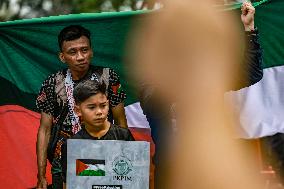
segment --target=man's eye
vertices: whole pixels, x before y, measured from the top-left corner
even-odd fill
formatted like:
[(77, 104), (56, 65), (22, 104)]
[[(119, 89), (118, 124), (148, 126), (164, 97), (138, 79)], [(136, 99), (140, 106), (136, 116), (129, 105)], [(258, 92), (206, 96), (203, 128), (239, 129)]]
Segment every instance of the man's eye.
[(87, 108), (91, 110), (95, 109), (95, 107), (94, 106), (90, 106), (90, 107)]
[(88, 53), (88, 48), (84, 48), (83, 50), (82, 48), (82, 52), (86, 53), (87, 51)]
[(77, 53), (75, 51), (71, 51), (67, 54), (74, 55)]

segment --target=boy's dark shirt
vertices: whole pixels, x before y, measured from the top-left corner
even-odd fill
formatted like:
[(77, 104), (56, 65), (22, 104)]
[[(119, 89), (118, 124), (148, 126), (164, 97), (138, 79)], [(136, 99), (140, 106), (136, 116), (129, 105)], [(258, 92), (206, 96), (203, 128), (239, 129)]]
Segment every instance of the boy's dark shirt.
[[(118, 140), (129, 141), (133, 141), (135, 140), (131, 133), (128, 129), (112, 124), (111, 124), (109, 129), (105, 135), (99, 138), (98, 137), (94, 137), (89, 134), (84, 127), (75, 135), (69, 139), (81, 139), (100, 140)], [(63, 178), (64, 182), (66, 182), (66, 178), (67, 162), (67, 140), (62, 146), (62, 152), (61, 156), (62, 164)]]

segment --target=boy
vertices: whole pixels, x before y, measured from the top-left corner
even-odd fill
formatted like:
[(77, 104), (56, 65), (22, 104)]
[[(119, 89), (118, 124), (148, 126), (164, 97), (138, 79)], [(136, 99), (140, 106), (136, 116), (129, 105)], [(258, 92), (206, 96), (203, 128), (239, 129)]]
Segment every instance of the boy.
[[(112, 124), (108, 121), (107, 117), (109, 109), (109, 102), (106, 93), (106, 86), (104, 82), (100, 82), (92, 80), (87, 80), (80, 83), (75, 87), (73, 94), (75, 101), (75, 112), (80, 118), (82, 122), (82, 129), (75, 135), (70, 139), (80, 139), (103, 140), (118, 140), (133, 141), (134, 139), (131, 133), (128, 129)], [(65, 142), (62, 148), (62, 162), (63, 178), (64, 182), (66, 182), (67, 156), (67, 143)]]

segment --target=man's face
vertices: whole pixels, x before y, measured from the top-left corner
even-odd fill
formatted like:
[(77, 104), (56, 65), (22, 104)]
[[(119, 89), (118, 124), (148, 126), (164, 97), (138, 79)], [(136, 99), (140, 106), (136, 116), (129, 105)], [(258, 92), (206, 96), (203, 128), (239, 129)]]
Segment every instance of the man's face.
[(83, 102), (78, 105), (75, 106), (75, 110), (77, 114), (77, 115), (81, 117), (85, 125), (96, 127), (99, 127), (106, 123), (109, 109), (109, 103), (105, 94), (99, 93), (97, 94), (92, 96), (87, 99)]
[(83, 36), (79, 38), (74, 40), (68, 41), (64, 41), (62, 45), (62, 52), (60, 52), (59, 57), (62, 62), (66, 63), (71, 71), (78, 72), (84, 72), (89, 69), (89, 65), (93, 56), (93, 52), (90, 46), (89, 40), (87, 37)]

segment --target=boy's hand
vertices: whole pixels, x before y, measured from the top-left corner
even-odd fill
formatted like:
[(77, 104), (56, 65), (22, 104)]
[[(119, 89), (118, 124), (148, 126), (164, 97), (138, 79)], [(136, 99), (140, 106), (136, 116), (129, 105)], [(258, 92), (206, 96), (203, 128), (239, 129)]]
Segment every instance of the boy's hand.
[(255, 9), (250, 2), (244, 2), (241, 9), (242, 10), (241, 19), (243, 23), (245, 30), (246, 31), (250, 31), (254, 30), (254, 19)]

